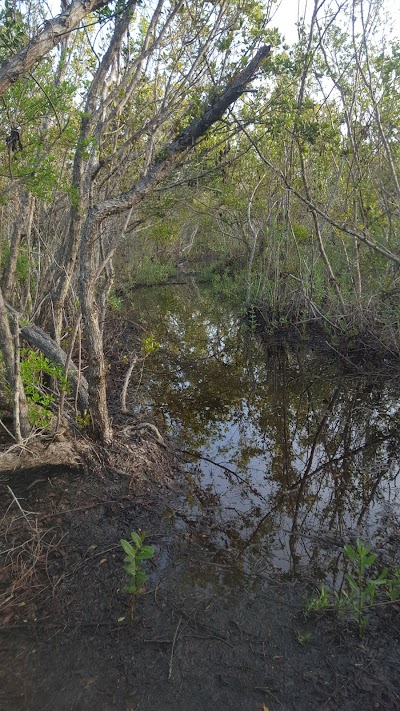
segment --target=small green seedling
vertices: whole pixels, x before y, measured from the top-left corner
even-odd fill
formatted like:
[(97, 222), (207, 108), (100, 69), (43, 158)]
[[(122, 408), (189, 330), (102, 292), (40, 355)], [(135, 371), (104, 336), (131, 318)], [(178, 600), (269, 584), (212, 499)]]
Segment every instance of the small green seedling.
[(359, 636), (362, 640), (365, 625), (367, 620), (364, 611), (366, 606), (371, 606), (374, 604), (376, 592), (378, 587), (387, 584), (387, 571), (386, 567), (376, 578), (367, 577), (367, 570), (375, 561), (377, 556), (371, 552), (370, 546), (366, 545), (358, 538), (354, 549), (349, 545), (344, 545), (344, 551), (346, 555), (352, 563), (354, 575), (350, 573), (346, 575), (348, 586), (342, 593), (343, 600), (350, 612), (351, 617), (357, 622)]
[(298, 630), (296, 632), (296, 639), (298, 643), (302, 646), (303, 646), (312, 639), (312, 633), (308, 631), (304, 631)]
[(152, 545), (142, 545), (147, 535), (144, 531), (140, 534), (132, 530), (131, 535), (131, 543), (125, 539), (120, 540), (121, 546), (125, 553), (124, 564), (124, 570), (129, 577), (129, 582), (125, 589), (131, 596), (131, 619), (133, 619), (134, 600), (137, 595), (143, 594), (144, 590), (144, 584), (148, 577), (143, 568), (143, 561), (153, 558), (155, 551)]
[(304, 615), (306, 619), (312, 614), (316, 613), (322, 610), (326, 610), (330, 605), (328, 589), (325, 585), (321, 585), (318, 595), (313, 596), (308, 599), (304, 608)]
[(371, 552), (370, 546), (364, 544), (361, 540), (357, 539), (355, 548), (349, 545), (344, 545), (344, 554), (349, 561), (352, 569), (345, 577), (343, 588), (340, 592), (335, 591), (333, 595), (333, 601), (331, 601), (328, 589), (325, 585), (321, 586), (319, 593), (308, 600), (304, 609), (304, 614), (306, 618), (311, 614), (327, 609), (333, 609), (341, 614), (348, 613), (357, 624), (359, 637), (362, 639), (366, 622), (366, 608), (374, 608), (376, 595), (379, 587), (383, 587), (391, 602), (400, 599), (400, 568), (395, 568), (393, 577), (389, 578), (387, 567), (375, 577), (370, 576), (368, 569), (375, 563), (377, 556)]
[(395, 602), (400, 600), (400, 567), (395, 567), (393, 574), (393, 578), (387, 580), (387, 594), (391, 602)]

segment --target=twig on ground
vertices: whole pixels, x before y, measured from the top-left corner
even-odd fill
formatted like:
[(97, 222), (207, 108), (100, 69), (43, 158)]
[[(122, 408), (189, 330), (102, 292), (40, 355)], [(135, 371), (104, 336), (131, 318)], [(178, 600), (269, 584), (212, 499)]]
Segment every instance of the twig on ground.
[(175, 632), (172, 643), (171, 653), (169, 663), (169, 667), (168, 680), (171, 680), (173, 665), (174, 651), (180, 628), (182, 621), (182, 617), (180, 617)]
[(7, 488), (13, 499), (20, 511), (23, 516), (27, 522), (29, 527), (32, 528), (31, 523), (28, 518), (28, 515), (34, 515), (35, 513), (36, 512), (25, 511), (21, 506), (17, 498), (12, 490), (10, 486), (7, 485)]

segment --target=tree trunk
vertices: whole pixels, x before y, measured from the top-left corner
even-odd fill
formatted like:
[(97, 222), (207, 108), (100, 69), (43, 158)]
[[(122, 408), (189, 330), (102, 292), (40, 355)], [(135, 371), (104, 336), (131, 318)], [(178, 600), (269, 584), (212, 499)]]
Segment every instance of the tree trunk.
[(99, 319), (99, 307), (96, 296), (96, 282), (97, 273), (95, 256), (98, 248), (97, 229), (92, 220), (88, 218), (82, 233), (80, 260), (79, 295), (85, 330), (85, 339), (89, 357), (88, 382), (89, 408), (94, 436), (105, 444), (111, 444), (113, 437), (113, 433), (108, 414), (106, 380), (106, 366), (103, 348), (102, 330)]
[[(28, 418), (28, 408), (23, 385), (19, 370), (19, 343), (17, 334), (14, 341), (9, 323), (8, 316), (1, 289), (0, 290), (0, 336), (1, 348), (4, 358), (7, 382), (13, 394), (13, 408), (14, 430), (16, 438), (19, 442), (30, 435), (31, 429)], [(18, 320), (15, 316), (15, 326), (18, 332)], [(17, 346), (15, 349), (14, 344)]]
[(81, 20), (96, 9), (103, 7), (108, 4), (108, 0), (72, 0), (64, 11), (59, 15), (45, 22), (41, 31), (23, 48), (15, 55), (3, 63), (0, 69), (0, 96), (4, 95), (7, 90), (17, 81), (20, 76), (30, 71), (37, 63), (78, 26)]
[[(94, 435), (106, 444), (112, 442), (112, 430), (108, 415), (106, 391), (106, 370), (99, 310), (99, 301), (96, 288), (98, 276), (97, 271), (97, 257), (100, 247), (99, 229), (106, 218), (126, 212), (141, 202), (165, 178), (172, 173), (182, 156), (194, 148), (197, 142), (216, 122), (220, 121), (225, 112), (245, 92), (248, 85), (254, 78), (261, 64), (270, 54), (270, 46), (263, 46), (240, 72), (236, 74), (223, 91), (215, 97), (199, 118), (193, 121), (171, 142), (165, 146), (160, 158), (153, 163), (132, 189), (115, 197), (108, 198), (93, 206), (89, 207), (85, 223), (82, 230), (80, 256), (79, 295), (85, 331), (85, 337), (89, 360), (88, 377), (89, 405)], [(105, 281), (102, 288), (107, 286)]]
[(17, 263), (23, 234), (28, 244), (30, 241), (30, 233), (32, 226), (34, 203), (34, 199), (29, 194), (27, 190), (24, 190), (21, 195), (16, 201), (16, 214), (14, 220), (14, 228), (9, 247), (9, 256), (3, 279), (3, 290), (4, 298), (12, 303), (14, 300), (14, 291), (16, 286), (17, 268)]

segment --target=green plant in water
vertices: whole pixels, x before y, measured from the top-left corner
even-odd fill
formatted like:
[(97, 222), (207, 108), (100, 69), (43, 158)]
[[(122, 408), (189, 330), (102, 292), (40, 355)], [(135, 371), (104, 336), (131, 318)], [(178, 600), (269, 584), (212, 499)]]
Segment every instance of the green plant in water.
[(357, 539), (355, 549), (348, 545), (343, 546), (346, 555), (353, 564), (353, 573), (346, 574), (346, 580), (348, 584), (348, 588), (343, 590), (341, 596), (341, 600), (350, 612), (351, 617), (357, 622), (359, 637), (362, 638), (367, 619), (365, 615), (365, 607), (374, 604), (376, 593), (378, 587), (387, 584), (387, 569), (384, 569), (376, 578), (368, 577), (366, 572), (375, 561), (377, 556), (371, 552), (370, 546), (366, 545), (359, 539)]
[(362, 639), (367, 618), (365, 612), (366, 608), (374, 606), (377, 591), (379, 587), (385, 587), (386, 594), (391, 602), (400, 599), (400, 568), (394, 568), (393, 577), (388, 578), (388, 571), (386, 567), (376, 578), (368, 574), (368, 569), (374, 564), (377, 556), (371, 552), (370, 546), (364, 544), (361, 540), (357, 539), (355, 548), (349, 545), (344, 545), (344, 552), (352, 565), (352, 571), (346, 574), (343, 590), (334, 593), (334, 602), (330, 601), (328, 589), (325, 585), (321, 586), (319, 593), (308, 600), (304, 609), (304, 614), (306, 618), (311, 614), (328, 608), (333, 609), (342, 614), (348, 612), (357, 624), (359, 637)]
[(120, 544), (125, 554), (124, 563), (124, 570), (129, 577), (129, 582), (125, 589), (131, 595), (130, 616), (133, 620), (133, 614), (135, 599), (137, 595), (143, 594), (144, 590), (143, 586), (148, 577), (143, 567), (143, 561), (153, 558), (155, 551), (153, 546), (143, 545), (144, 541), (147, 536), (146, 532), (138, 533), (132, 530), (130, 542), (125, 539), (120, 539)]

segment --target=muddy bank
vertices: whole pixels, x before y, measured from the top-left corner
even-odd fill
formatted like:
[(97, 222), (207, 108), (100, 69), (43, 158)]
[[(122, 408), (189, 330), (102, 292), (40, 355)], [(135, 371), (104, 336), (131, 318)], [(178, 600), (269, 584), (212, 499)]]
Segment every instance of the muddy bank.
[[(302, 612), (308, 590), (315, 588), (312, 580), (294, 580), (278, 574), (266, 560), (250, 567), (240, 554), (215, 542), (212, 518), (205, 513), (189, 514), (185, 497), (177, 488), (176, 470), (168, 488), (149, 482), (145, 490), (135, 493), (130, 482), (109, 472), (106, 479), (96, 474), (84, 477), (80, 471), (52, 470), (39, 484), (18, 493), (26, 511), (36, 511), (39, 515), (27, 514), (33, 534), (44, 526), (43, 558), (12, 607), (13, 615), (3, 610), (0, 708), (15, 711), (71, 710), (90, 711), (154, 710), (261, 709), (298, 711), (324, 708), (354, 711), (360, 708), (399, 709), (399, 611), (383, 608), (371, 614), (363, 643), (359, 643), (353, 623), (328, 615), (306, 622)], [(145, 595), (137, 599), (133, 624), (129, 619), (119, 538), (139, 529), (151, 531), (150, 540), (156, 549), (154, 564), (147, 565), (150, 576)], [(339, 549), (334, 540), (319, 544), (327, 555), (337, 555)], [(3, 507), (10, 504), (2, 490)]]

